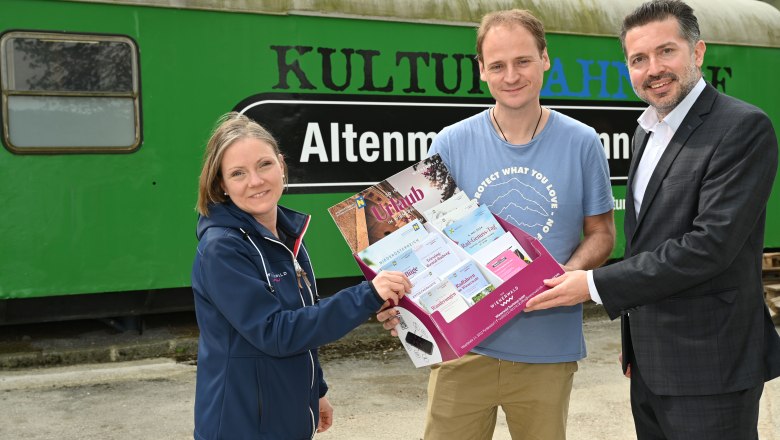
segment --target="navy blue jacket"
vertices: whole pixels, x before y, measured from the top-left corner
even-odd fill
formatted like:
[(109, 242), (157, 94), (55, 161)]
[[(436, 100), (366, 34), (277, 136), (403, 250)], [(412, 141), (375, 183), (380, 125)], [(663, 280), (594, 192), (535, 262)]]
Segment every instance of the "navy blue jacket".
[(195, 440), (231, 439), (312, 439), (319, 419), (318, 403), (327, 390), (317, 356), (317, 347), (338, 339), (365, 321), (381, 307), (383, 301), (366, 281), (318, 302), (313, 270), (302, 239), (311, 217), (282, 207), (278, 208), (277, 226), (281, 239), (277, 239), (251, 216), (231, 203), (209, 206), (209, 216), (199, 218), (197, 233), (199, 242), (192, 272), (192, 281), (197, 319), (200, 330), (195, 405)]

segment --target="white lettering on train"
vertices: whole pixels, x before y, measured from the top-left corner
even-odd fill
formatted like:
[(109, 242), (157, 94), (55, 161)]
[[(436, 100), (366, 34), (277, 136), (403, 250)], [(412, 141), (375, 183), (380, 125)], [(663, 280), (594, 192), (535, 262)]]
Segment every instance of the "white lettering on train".
[(626, 133), (599, 133), (599, 137), (603, 145), (607, 159), (629, 159), (630, 141), (630, 136)]
[[(419, 161), (426, 157), (429, 146), (437, 132), (409, 132), (404, 134), (398, 131), (377, 133), (372, 131), (356, 132), (353, 124), (343, 124), (343, 130), (339, 123), (330, 123), (330, 129), (329, 136), (324, 136), (319, 123), (309, 122), (307, 126), (301, 151), (300, 162), (305, 163), (315, 160), (322, 162), (342, 162), (342, 151), (347, 162), (366, 162)], [(329, 147), (325, 142), (326, 138), (330, 140)]]

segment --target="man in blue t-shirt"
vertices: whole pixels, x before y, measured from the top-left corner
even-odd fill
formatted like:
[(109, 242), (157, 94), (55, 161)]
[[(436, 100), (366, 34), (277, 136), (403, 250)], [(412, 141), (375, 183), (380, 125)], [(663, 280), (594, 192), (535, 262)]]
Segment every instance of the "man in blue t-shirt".
[[(472, 117), (445, 128), (435, 139), (428, 154), (440, 154), (460, 189), (496, 214), (535, 236), (567, 270), (595, 268), (607, 259), (614, 245), (613, 203), (607, 162), (600, 140), (593, 129), (558, 112), (542, 107), (539, 98), (544, 73), (550, 66), (542, 23), (526, 10), (492, 12), (484, 17), (478, 30), (477, 50), (481, 79), (487, 83), (497, 105)], [(576, 363), (586, 355), (582, 326), (582, 305), (520, 314), (462, 358), (434, 366), (431, 371), (425, 439), (491, 439), (496, 422), (497, 406), (503, 407), (512, 438), (565, 439), (568, 405)], [(398, 323), (393, 309), (377, 314), (388, 330)]]

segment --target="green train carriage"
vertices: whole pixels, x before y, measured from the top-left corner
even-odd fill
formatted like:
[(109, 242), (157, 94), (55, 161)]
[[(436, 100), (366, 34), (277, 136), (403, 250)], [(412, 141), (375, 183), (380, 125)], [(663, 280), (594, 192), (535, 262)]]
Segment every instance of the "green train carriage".
[[(190, 268), (196, 243), (194, 206), (203, 147), (216, 118), (228, 110), (243, 111), (267, 125), (279, 139), (290, 169), (290, 188), (281, 203), (314, 215), (306, 238), (321, 288), (326, 294), (358, 279), (359, 271), (326, 208), (423, 158), (434, 134), (444, 126), (479, 111), (493, 103), (474, 60), (474, 29), (482, 14), (511, 4), (503, 1), (465, 2), (430, 1), (317, 1), (121, 0), (117, 1), (3, 0), (0, 4), (0, 82), (3, 147), (0, 151), (0, 184), (4, 214), (0, 218), (0, 324), (94, 317), (125, 316), (191, 309)], [(644, 105), (634, 96), (616, 35), (622, 17), (640, 1), (599, 0), (587, 4), (574, 0), (536, 2), (520, 0), (511, 6), (531, 9), (546, 24), (552, 69), (546, 74), (541, 103), (589, 123), (600, 133), (610, 165), (618, 228), (622, 225), (630, 136)], [(703, 70), (706, 79), (722, 91), (762, 107), (780, 128), (780, 101), (774, 79), (780, 69), (780, 12), (769, 4), (750, 0), (693, 1), (708, 47)], [(768, 210), (765, 248), (780, 248), (780, 193), (777, 182)], [(622, 256), (623, 242), (620, 236), (613, 258)]]

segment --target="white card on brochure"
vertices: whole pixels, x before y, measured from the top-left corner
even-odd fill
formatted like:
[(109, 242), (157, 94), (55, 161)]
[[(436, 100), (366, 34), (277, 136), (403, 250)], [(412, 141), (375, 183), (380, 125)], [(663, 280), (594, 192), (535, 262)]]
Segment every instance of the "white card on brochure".
[(424, 239), (414, 244), (414, 251), (426, 267), (438, 275), (442, 275), (461, 263), (461, 258), (457, 255), (449, 245), (450, 241), (436, 232), (432, 232)]
[(426, 210), (422, 213), (428, 222), (440, 229), (452, 220), (448, 218), (450, 212), (460, 207), (469, 203), (471, 199), (462, 191), (459, 191), (448, 199)]
[(418, 301), (429, 314), (438, 311), (447, 322), (451, 322), (470, 307), (467, 301), (450, 281), (446, 280), (423, 293), (418, 297)]
[(462, 296), (472, 305), (492, 292), (495, 288), (492, 284), (487, 281), (481, 271), (473, 261), (467, 260), (446, 277), (455, 287)]
[[(502, 280), (506, 280), (526, 266), (531, 261), (528, 254), (510, 232), (506, 232), (484, 247), (471, 255), (480, 264), (499, 276)], [(507, 251), (512, 254), (507, 254)]]
[(368, 266), (376, 272), (392, 259), (397, 257), (407, 249), (411, 248), (413, 244), (423, 239), (428, 233), (419, 220), (415, 220), (394, 231), (383, 239), (376, 242), (369, 246), (358, 254), (359, 258)]
[(456, 221), (445, 227), (443, 231), (445, 235), (462, 248), (471, 254), (488, 245), (505, 232), (493, 215), (485, 205), (481, 205), (475, 210), (466, 216)]

